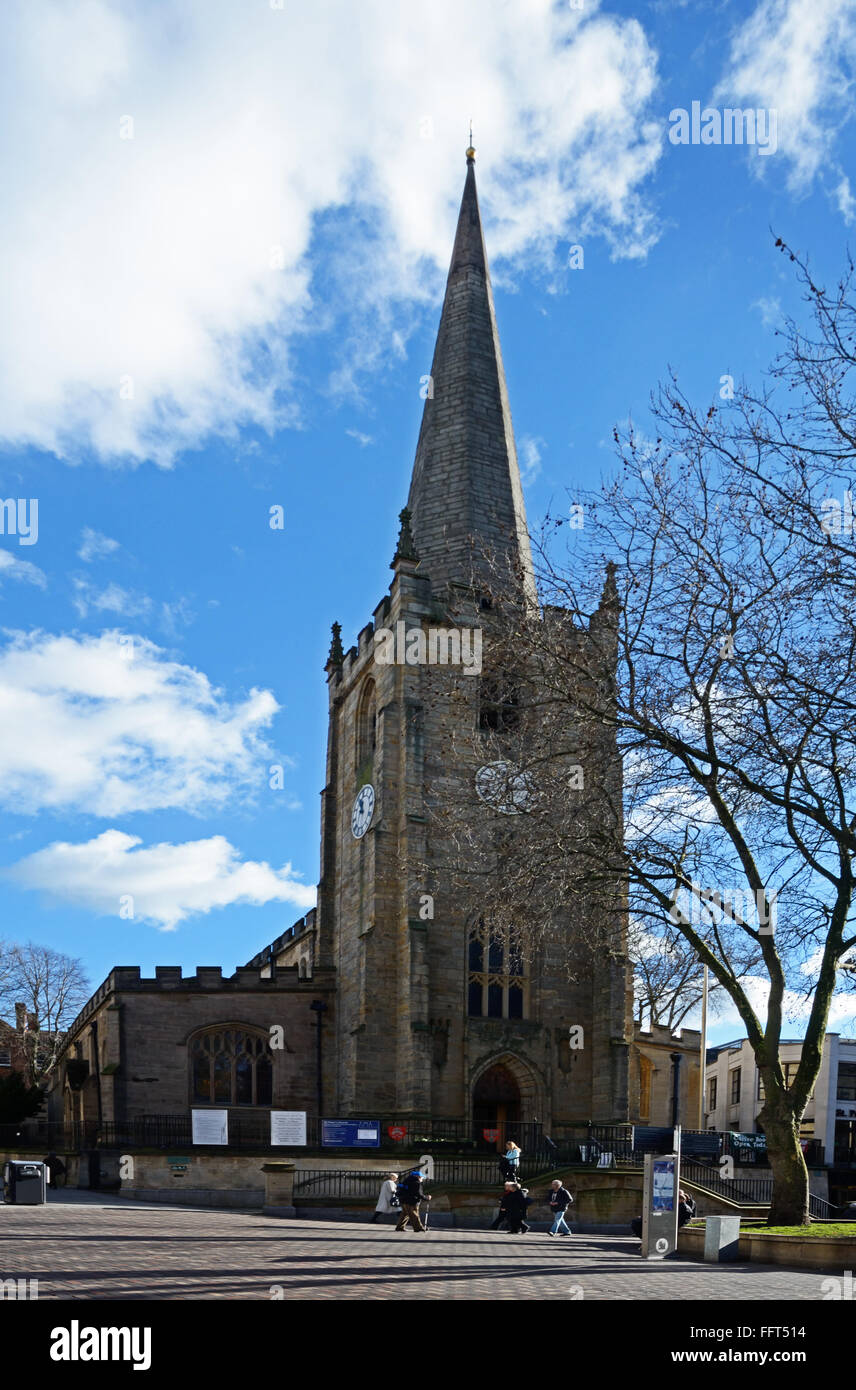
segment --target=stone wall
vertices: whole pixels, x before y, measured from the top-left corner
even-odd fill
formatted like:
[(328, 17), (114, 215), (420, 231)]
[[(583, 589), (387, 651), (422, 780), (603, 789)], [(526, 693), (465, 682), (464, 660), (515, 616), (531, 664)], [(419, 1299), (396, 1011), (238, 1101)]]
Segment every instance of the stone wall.
[[(284, 1029), (284, 1048), (273, 1047), (273, 1108), (316, 1111), (316, 1016), (310, 1006), (314, 999), (331, 997), (332, 980), (320, 972), (311, 979), (300, 979), (297, 967), (266, 976), (259, 967), (240, 969), (225, 979), (219, 967), (198, 967), (195, 976), (183, 978), (180, 967), (158, 967), (154, 978), (141, 978), (139, 968), (115, 968), (71, 1028), (49, 1097), (50, 1119), (97, 1120), (117, 1124), (145, 1115), (188, 1115), (192, 1103), (188, 1043), (195, 1031), (211, 1026), (252, 1028), (268, 1035), (275, 1024)], [(89, 1065), (89, 1074), (78, 1091), (67, 1085), (65, 1062), (78, 1057)]]

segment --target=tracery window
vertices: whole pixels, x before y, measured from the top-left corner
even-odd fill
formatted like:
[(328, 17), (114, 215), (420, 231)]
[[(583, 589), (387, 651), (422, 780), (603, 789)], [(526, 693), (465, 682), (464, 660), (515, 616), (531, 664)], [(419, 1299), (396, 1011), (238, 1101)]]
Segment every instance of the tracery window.
[(518, 934), (514, 928), (491, 928), (481, 920), (471, 932), (468, 945), (468, 991), (467, 1012), (470, 1017), (521, 1019), (526, 1015), (527, 973)]
[(194, 1103), (215, 1105), (268, 1106), (272, 1104), (272, 1055), (268, 1035), (237, 1026), (211, 1028), (194, 1036), (190, 1044), (191, 1078), (191, 1098)]

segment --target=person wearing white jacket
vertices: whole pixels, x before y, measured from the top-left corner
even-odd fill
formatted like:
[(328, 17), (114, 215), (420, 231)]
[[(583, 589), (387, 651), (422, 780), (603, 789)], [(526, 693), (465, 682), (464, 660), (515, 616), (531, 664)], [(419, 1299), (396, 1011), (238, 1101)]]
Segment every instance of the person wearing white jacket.
[(387, 1175), (380, 1189), (375, 1210), (371, 1220), (372, 1225), (380, 1215), (395, 1212), (400, 1215), (400, 1211), (396, 1197), (396, 1191), (398, 1176), (394, 1171)]

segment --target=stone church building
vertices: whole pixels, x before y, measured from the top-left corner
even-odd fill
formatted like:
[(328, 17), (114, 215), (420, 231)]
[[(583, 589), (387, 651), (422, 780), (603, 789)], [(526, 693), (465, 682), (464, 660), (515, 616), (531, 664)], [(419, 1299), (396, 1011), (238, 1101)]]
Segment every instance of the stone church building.
[[(473, 627), (490, 603), (489, 589), (479, 583), (477, 557), (484, 549), (500, 555), (535, 603), (527, 525), (476, 188), (474, 151), (468, 150), (466, 179), (413, 471), (389, 586), (353, 646), (344, 651), (336, 624), (328, 663), (329, 733), (321, 819), (321, 869), (317, 908), (229, 977), (209, 966), (184, 979), (179, 968), (162, 967), (148, 980), (134, 967), (116, 967), (74, 1023), (55, 1081), (53, 1115), (121, 1125), (142, 1114), (186, 1115), (190, 1107), (220, 1106), (264, 1120), (271, 1107), (334, 1117), (447, 1118), (475, 1131), (617, 1122), (638, 1118), (639, 1066), (633, 1050), (631, 970), (621, 939), (607, 960), (569, 984), (554, 952), (546, 948), (524, 963), (512, 944), (466, 913), (444, 878), (432, 811), (448, 774), (445, 735), (450, 719), (479, 721), (484, 682), (462, 673), (457, 703), (431, 698), (426, 664), (378, 660), (376, 634)], [(587, 1045), (577, 1052), (568, 1044), (571, 1025), (583, 1025)], [(602, 752), (620, 778), (617, 749), (605, 739)], [(286, 1045), (271, 1047), (271, 1028), (282, 1027)], [(431, 916), (419, 910), (428, 893)]]

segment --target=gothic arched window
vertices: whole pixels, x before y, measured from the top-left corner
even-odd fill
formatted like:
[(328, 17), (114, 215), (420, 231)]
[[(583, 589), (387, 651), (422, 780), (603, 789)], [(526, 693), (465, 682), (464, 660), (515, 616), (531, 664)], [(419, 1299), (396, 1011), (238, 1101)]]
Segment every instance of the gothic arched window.
[(358, 770), (374, 757), (376, 746), (377, 728), (376, 697), (375, 682), (369, 678), (364, 684), (359, 697), (356, 726), (356, 762)]
[(640, 1080), (640, 1094), (639, 1111), (640, 1119), (646, 1120), (650, 1117), (652, 1084), (654, 1072), (654, 1064), (643, 1054), (639, 1054)]
[(236, 1025), (218, 1025), (197, 1033), (189, 1043), (191, 1077), (190, 1081), (191, 1101), (196, 1104), (251, 1106), (268, 1106), (272, 1104), (272, 1055), (268, 1034)]
[(490, 927), (482, 920), (471, 930), (468, 947), (468, 979), (467, 1012), (470, 1017), (521, 1019), (525, 1016), (527, 1001), (527, 974), (518, 934), (514, 928), (499, 929)]

